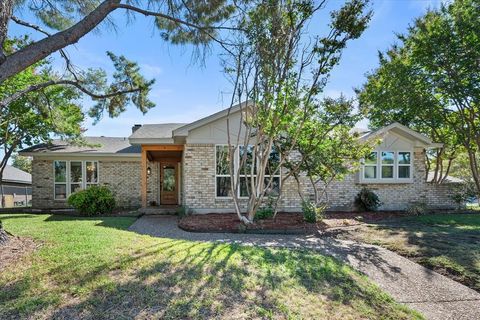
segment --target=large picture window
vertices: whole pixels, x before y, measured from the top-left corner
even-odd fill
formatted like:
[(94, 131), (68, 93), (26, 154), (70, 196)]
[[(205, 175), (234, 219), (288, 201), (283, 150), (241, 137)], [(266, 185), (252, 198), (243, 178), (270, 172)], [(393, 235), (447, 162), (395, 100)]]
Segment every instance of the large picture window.
[(54, 199), (59, 200), (65, 200), (72, 193), (98, 183), (98, 161), (74, 161), (56, 160), (54, 163)]
[(375, 151), (365, 158), (363, 164), (363, 181), (379, 181), (383, 180), (387, 181), (404, 180), (408, 180), (412, 178), (412, 151), (387, 151)]
[[(239, 172), (239, 188), (238, 192), (240, 197), (248, 197), (251, 193), (251, 178), (256, 179), (258, 162), (253, 160), (253, 146), (245, 146), (240, 146), (235, 156), (234, 167), (238, 169), (241, 163), (242, 165)], [(217, 145), (215, 149), (216, 165), (216, 197), (231, 197), (231, 183), (230, 170), (232, 167), (230, 163), (230, 155), (228, 151), (228, 146), (224, 145)], [(280, 162), (280, 154), (275, 150), (271, 151), (265, 174), (264, 182), (265, 192), (270, 195), (278, 195), (280, 188), (280, 172), (279, 168)]]

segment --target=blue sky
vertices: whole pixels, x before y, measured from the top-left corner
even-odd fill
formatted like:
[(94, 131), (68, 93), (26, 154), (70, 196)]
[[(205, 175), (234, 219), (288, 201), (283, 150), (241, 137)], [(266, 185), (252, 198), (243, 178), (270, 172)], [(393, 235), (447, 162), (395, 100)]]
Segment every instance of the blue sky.
[[(127, 22), (124, 13), (117, 12), (112, 16), (117, 25), (117, 31), (103, 27), (99, 32), (92, 33), (84, 37), (75, 45), (67, 49), (75, 65), (82, 68), (99, 67), (111, 72), (112, 68), (106, 55), (106, 50), (125, 55), (130, 59), (138, 62), (145, 77), (157, 79), (149, 98), (156, 103), (156, 107), (144, 115), (133, 107), (115, 119), (103, 118), (95, 127), (89, 120), (84, 124), (87, 129), (86, 135), (126, 136), (130, 134), (132, 125), (136, 123), (189, 122), (223, 109), (228, 104), (231, 88), (230, 84), (223, 75), (219, 57), (220, 49), (214, 46), (203, 67), (191, 60), (191, 47), (176, 47), (163, 42), (154, 27), (152, 19), (139, 16), (133, 21)], [(348, 96), (353, 96), (353, 88), (361, 85), (365, 80), (365, 73), (376, 67), (378, 62), (377, 54), (378, 50), (384, 50), (395, 42), (395, 34), (404, 32), (413, 19), (423, 14), (428, 7), (435, 8), (439, 6), (439, 0), (374, 0), (373, 4), (374, 16), (369, 26), (360, 39), (351, 42), (343, 54), (340, 65), (336, 67), (324, 92), (325, 96), (337, 97), (342, 92)], [(328, 22), (328, 11), (339, 7), (344, 1), (330, 0), (326, 11), (320, 14), (309, 26), (311, 33), (322, 32)], [(12, 24), (10, 32), (13, 36), (26, 30)], [(33, 38), (38, 38), (35, 34), (31, 33)], [(366, 121), (359, 125), (366, 126)]]

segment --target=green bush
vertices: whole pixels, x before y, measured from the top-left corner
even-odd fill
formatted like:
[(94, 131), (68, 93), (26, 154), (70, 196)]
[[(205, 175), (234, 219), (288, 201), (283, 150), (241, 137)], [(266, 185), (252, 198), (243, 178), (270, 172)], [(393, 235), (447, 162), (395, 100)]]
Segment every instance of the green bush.
[(255, 214), (254, 219), (257, 220), (265, 219), (273, 217), (274, 211), (272, 207), (267, 207), (269, 206), (265, 207), (259, 208)]
[(377, 195), (371, 190), (367, 188), (362, 188), (362, 189), (356, 196), (354, 200), (354, 204), (358, 211), (376, 211), (381, 204), (382, 204)]
[(309, 223), (316, 223), (323, 220), (326, 207), (325, 205), (318, 206), (313, 202), (307, 201), (303, 201), (302, 204), (302, 210), (303, 216), (305, 221)]
[(177, 210), (177, 215), (181, 218), (182, 218), (191, 214), (191, 211), (189, 207), (185, 205), (181, 205)]
[(71, 194), (67, 201), (69, 205), (73, 206), (76, 210), (82, 214), (88, 215), (90, 216), (108, 213), (112, 212), (115, 207), (115, 199), (113, 194), (111, 190), (105, 186), (91, 186), (88, 188)]

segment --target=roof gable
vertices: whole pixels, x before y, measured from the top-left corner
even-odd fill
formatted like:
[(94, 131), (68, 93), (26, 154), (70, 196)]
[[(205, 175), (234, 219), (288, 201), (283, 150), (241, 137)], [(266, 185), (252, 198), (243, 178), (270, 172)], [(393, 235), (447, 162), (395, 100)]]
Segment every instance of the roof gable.
[(380, 137), (390, 132), (396, 133), (398, 135), (403, 137), (408, 140), (416, 142), (416, 145), (420, 146), (433, 148), (437, 147), (441, 147), (443, 145), (440, 143), (435, 143), (428, 137), (401, 124), (397, 122), (391, 124), (361, 137), (361, 139), (365, 140), (369, 140)]
[(222, 118), (227, 117), (228, 115), (236, 113), (247, 107), (252, 104), (249, 99), (248, 101), (240, 103), (230, 108), (227, 108), (220, 111), (211, 115), (198, 120), (173, 130), (173, 135), (179, 137), (186, 137), (191, 130), (207, 125)]

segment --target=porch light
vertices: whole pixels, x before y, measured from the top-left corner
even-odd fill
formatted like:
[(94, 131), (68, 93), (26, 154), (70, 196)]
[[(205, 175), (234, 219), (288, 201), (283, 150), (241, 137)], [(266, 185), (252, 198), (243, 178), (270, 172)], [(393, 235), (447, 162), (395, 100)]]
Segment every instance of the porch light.
[(147, 167), (147, 175), (151, 175), (151, 168), (149, 167)]

